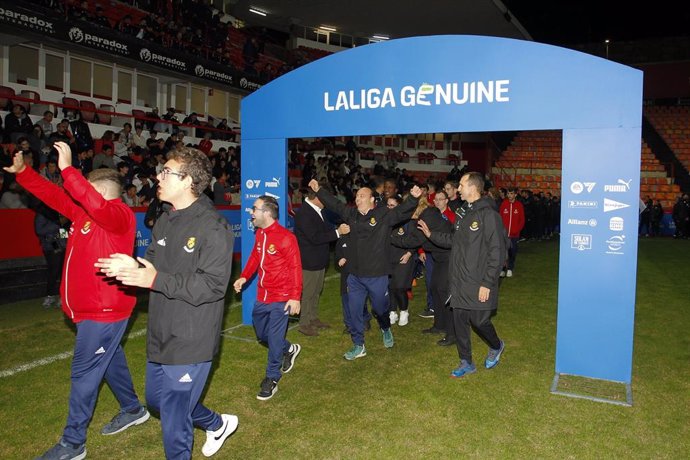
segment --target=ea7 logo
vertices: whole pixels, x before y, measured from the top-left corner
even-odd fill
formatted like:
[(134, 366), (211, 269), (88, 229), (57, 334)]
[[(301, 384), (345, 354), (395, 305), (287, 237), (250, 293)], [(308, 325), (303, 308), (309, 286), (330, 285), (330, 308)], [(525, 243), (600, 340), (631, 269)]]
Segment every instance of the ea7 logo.
[(260, 185), (261, 181), (260, 180), (256, 180), (248, 179), (245, 184), (248, 189), (258, 188)]

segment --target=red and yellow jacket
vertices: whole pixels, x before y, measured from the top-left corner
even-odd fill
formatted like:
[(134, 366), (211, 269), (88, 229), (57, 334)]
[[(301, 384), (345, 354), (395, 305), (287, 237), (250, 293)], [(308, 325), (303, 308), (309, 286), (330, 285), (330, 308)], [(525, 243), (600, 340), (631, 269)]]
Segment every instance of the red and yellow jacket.
[(135, 218), (133, 212), (120, 198), (105, 200), (83, 176), (79, 170), (69, 167), (62, 171), (64, 190), (43, 178), (30, 167), (16, 175), (18, 183), (46, 204), (71, 220), (60, 291), (63, 311), (76, 323), (85, 320), (104, 322), (116, 322), (128, 318), (136, 302), (135, 289), (125, 287), (100, 273), (94, 265), (98, 258), (107, 257), (114, 253), (133, 254), (135, 234)]
[(295, 235), (283, 227), (276, 221), (270, 226), (264, 229), (258, 228), (255, 235), (255, 243), (241, 276), (248, 280), (258, 269), (257, 282), (257, 300), (264, 303), (283, 302), (290, 300), (300, 300), (302, 289), (302, 269), (299, 248)]

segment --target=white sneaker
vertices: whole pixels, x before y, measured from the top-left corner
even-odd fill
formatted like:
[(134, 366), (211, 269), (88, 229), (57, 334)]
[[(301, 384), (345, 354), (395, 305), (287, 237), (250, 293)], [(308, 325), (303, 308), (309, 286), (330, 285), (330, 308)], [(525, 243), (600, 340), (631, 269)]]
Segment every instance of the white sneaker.
[(398, 320), (398, 316), (397, 312), (393, 311), (392, 310), (389, 314), (390, 321), (391, 325), (396, 324)]
[(512, 277), (513, 275), (513, 274), (512, 270), (507, 270), (506, 275), (506, 277)]
[(42, 306), (47, 309), (48, 308), (50, 308), (53, 304), (54, 300), (54, 296), (48, 295), (43, 299)]
[(399, 326), (404, 326), (408, 324), (409, 322), (409, 312), (404, 310), (400, 312)]
[(501, 271), (499, 276), (502, 278), (504, 278), (506, 275), (506, 271), (503, 270)]
[(207, 438), (202, 450), (202, 454), (207, 457), (214, 455), (220, 449), (227, 438), (236, 431), (239, 423), (238, 416), (226, 414), (221, 414), (221, 416), (223, 423), (219, 429), (215, 431), (206, 431)]

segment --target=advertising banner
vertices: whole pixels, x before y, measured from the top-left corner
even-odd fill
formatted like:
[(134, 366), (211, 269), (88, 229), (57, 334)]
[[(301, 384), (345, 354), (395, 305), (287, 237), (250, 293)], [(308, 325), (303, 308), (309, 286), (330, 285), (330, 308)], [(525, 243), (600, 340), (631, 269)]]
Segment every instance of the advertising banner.
[(198, 55), (194, 55), (163, 47), (154, 43), (118, 33), (111, 29), (83, 21), (67, 22), (56, 13), (52, 15), (40, 12), (40, 7), (35, 11), (0, 0), (0, 24), (38, 35), (65, 42), (66, 50), (75, 47), (103, 52), (190, 76), (228, 85), (250, 92), (259, 89), (263, 84), (258, 77), (247, 75), (237, 70), (203, 58)]

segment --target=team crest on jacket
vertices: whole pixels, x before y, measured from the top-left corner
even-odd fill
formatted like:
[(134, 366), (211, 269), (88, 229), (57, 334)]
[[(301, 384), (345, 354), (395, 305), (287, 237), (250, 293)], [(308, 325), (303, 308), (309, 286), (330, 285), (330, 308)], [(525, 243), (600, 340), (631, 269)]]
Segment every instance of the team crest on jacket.
[(479, 229), (479, 224), (477, 221), (473, 221), (469, 227), (470, 230), (473, 231), (478, 231)]
[(270, 255), (272, 255), (276, 254), (277, 250), (274, 244), (272, 243), (271, 243), (268, 248), (267, 251)]
[(85, 235), (89, 233), (91, 230), (91, 221), (86, 221), (80, 231), (81, 231), (81, 233)]
[(398, 230), (398, 235), (404, 235), (405, 233), (405, 232), (404, 228), (400, 227)]
[(193, 252), (195, 247), (196, 239), (195, 237), (189, 237), (186, 244), (183, 249), (187, 252), (190, 253), (192, 253)]
[(369, 225), (373, 227), (377, 225), (377, 221), (376, 221), (375, 217), (371, 217), (369, 223)]

